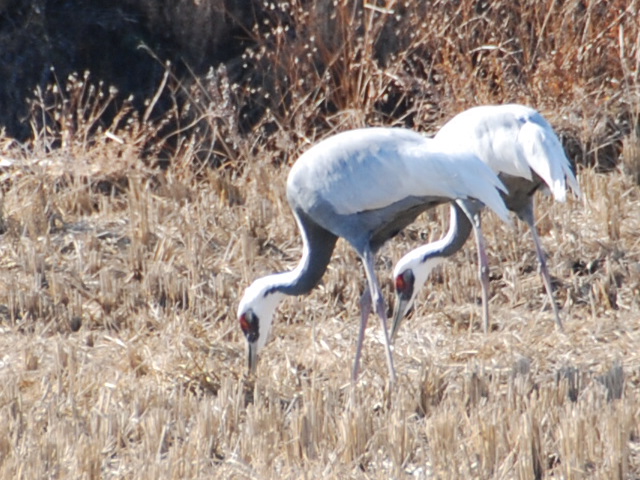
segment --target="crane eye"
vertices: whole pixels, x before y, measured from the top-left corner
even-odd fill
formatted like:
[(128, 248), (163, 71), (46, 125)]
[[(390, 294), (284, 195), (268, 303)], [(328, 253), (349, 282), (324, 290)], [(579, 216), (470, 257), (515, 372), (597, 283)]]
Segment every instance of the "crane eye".
[(248, 310), (240, 316), (238, 320), (241, 328), (248, 342), (255, 342), (259, 337), (259, 321), (257, 316), (250, 310)]
[(401, 274), (396, 277), (395, 281), (395, 285), (396, 291), (401, 292), (406, 288), (406, 283), (403, 277), (403, 274)]

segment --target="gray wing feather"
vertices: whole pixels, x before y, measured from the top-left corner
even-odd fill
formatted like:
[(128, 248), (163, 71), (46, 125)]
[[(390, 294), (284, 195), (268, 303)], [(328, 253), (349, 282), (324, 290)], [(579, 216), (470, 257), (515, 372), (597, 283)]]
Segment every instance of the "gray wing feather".
[(286, 188), (291, 203), (309, 210), (319, 203), (329, 203), (337, 214), (346, 215), (385, 207), (410, 196), (419, 197), (438, 197), (445, 199), (475, 197), (495, 210), (502, 216), (509, 217), (496, 189), (502, 186), (496, 175), (472, 154), (452, 151), (444, 144), (424, 137), (408, 129), (370, 128), (345, 132), (329, 138), (317, 144), (301, 156), (291, 170)]

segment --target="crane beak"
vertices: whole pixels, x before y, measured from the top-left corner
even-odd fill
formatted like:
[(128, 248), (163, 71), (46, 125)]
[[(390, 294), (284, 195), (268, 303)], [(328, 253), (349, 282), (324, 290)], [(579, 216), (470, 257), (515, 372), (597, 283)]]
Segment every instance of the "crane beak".
[(258, 359), (257, 354), (257, 343), (247, 343), (248, 347), (248, 353), (247, 357), (248, 363), (248, 371), (250, 375), (256, 374), (255, 373)]
[(392, 342), (403, 319), (405, 314), (409, 307), (410, 301), (397, 297), (395, 307), (394, 306), (392, 329), (391, 328), (390, 338)]

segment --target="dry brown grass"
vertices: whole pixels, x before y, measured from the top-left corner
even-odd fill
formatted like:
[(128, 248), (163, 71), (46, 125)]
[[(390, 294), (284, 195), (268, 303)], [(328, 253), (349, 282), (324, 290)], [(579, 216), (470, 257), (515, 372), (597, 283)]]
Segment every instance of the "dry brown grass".
[[(619, 13), (637, 8), (637, 2), (617, 2), (603, 17), (599, 2), (564, 2), (564, 17), (555, 14), (560, 2), (552, 2), (550, 10), (526, 9), (532, 30), (567, 34), (568, 13), (574, 12), (577, 37), (536, 40), (527, 30), (464, 30), (470, 21), (490, 23), (469, 1), (393, 19), (418, 37), (390, 47), (400, 52), (381, 59), (376, 42), (390, 28), (379, 8), (349, 9), (348, 2), (336, 2), (338, 34), (321, 22), (315, 32), (321, 56), (297, 69), (294, 58), (304, 58), (299, 36), (279, 42), (276, 24), (260, 60), (292, 72), (285, 85), (276, 74), (270, 90), (280, 103), (265, 114), (249, 134), (240, 128), (245, 87), (231, 84), (222, 68), (189, 91), (191, 112), (176, 104), (166, 117), (155, 117), (153, 100), (146, 112), (134, 114), (128, 104), (120, 105), (121, 115), (107, 126), (98, 121), (104, 103), (114, 101), (75, 77), (65, 87), (43, 93), (34, 103), (33, 138), (25, 144), (1, 137), (0, 352), (0, 478), (621, 478), (640, 478), (640, 192), (637, 185), (637, 26)], [(566, 333), (556, 332), (527, 229), (521, 224), (510, 230), (490, 214), (484, 218), (492, 272), (492, 331), (482, 334), (473, 242), (435, 273), (411, 318), (406, 320), (394, 346), (399, 382), (390, 392), (380, 332), (374, 321), (365, 338), (362, 376), (355, 388), (349, 383), (359, 315), (358, 300), (364, 276), (352, 250), (340, 241), (322, 284), (308, 296), (287, 299), (278, 310), (273, 338), (262, 355), (256, 380), (245, 378), (244, 340), (236, 324), (235, 311), (243, 289), (254, 277), (294, 266), (300, 255), (298, 232), (283, 194), (288, 167), (309, 144), (334, 131), (364, 124), (412, 123), (423, 131), (434, 131), (439, 120), (473, 102), (517, 100), (538, 107), (569, 139), (585, 198), (562, 205), (538, 195), (538, 224), (557, 289)], [(381, 252), (377, 270), (389, 297), (391, 267), (406, 252), (446, 230), (447, 210), (428, 212)], [(613, 63), (611, 83), (592, 84), (599, 47)], [(432, 47), (441, 80), (426, 94), (427, 77), (418, 67)], [(413, 100), (387, 117), (380, 102), (402, 91)], [(463, 53), (478, 43), (503, 45), (471, 61)], [(512, 44), (490, 36), (503, 35), (528, 45), (521, 57), (503, 53)], [(184, 128), (171, 143), (165, 130), (169, 116)], [(321, 12), (290, 11), (297, 22), (323, 17)], [(514, 64), (528, 73), (526, 78), (506, 74)], [(558, 64), (548, 58), (554, 45), (564, 60)], [(414, 90), (397, 80), (415, 74)], [(497, 83), (484, 85), (482, 65)], [(431, 34), (438, 25), (456, 35)], [(387, 2), (385, 8), (419, 8)], [(361, 37), (345, 27), (360, 24)], [(496, 10), (504, 19), (519, 12)], [(161, 88), (181, 88), (169, 81)]]
[[(244, 340), (235, 324), (234, 311), (243, 288), (257, 275), (293, 266), (301, 250), (295, 226), (283, 196), (286, 169), (274, 167), (266, 155), (252, 163), (233, 183), (241, 186), (242, 205), (230, 205), (219, 181), (204, 182), (177, 167), (151, 175), (134, 157), (122, 158), (129, 178), (126, 192), (106, 194), (78, 176), (56, 189), (61, 177), (55, 166), (66, 159), (50, 155), (51, 164), (27, 155), (5, 171), (4, 220), (0, 302), (2, 309), (0, 416), (0, 476), (30, 478), (186, 478), (417, 477), (534, 478), (537, 474), (565, 478), (633, 478), (640, 473), (639, 431), (640, 305), (639, 189), (623, 174), (602, 175), (585, 168), (579, 176), (586, 200), (561, 205), (539, 198), (540, 228), (557, 283), (567, 334), (555, 332), (527, 230), (509, 231), (489, 214), (486, 220), (493, 276), (491, 308), (495, 327), (487, 336), (480, 332), (474, 246), (470, 245), (436, 275), (413, 317), (406, 322), (395, 347), (400, 383), (392, 392), (386, 390), (386, 367), (378, 328), (372, 326), (366, 338), (362, 379), (353, 390), (349, 383), (363, 275), (351, 250), (341, 243), (322, 285), (308, 297), (288, 299), (280, 308), (274, 338), (262, 356), (255, 385), (245, 378)], [(380, 276), (388, 279), (392, 263), (420, 241), (421, 231), (434, 238), (446, 227), (446, 211), (433, 212), (384, 250), (379, 264)], [(82, 172), (82, 159), (75, 158), (77, 171)]]

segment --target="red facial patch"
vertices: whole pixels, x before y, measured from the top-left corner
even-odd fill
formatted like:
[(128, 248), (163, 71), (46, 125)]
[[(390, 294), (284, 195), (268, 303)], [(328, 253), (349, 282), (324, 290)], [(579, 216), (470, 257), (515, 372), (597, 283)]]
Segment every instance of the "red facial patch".
[(242, 314), (239, 319), (240, 327), (242, 330), (242, 331), (246, 333), (247, 332), (250, 330), (250, 325), (246, 318), (245, 314)]
[(402, 274), (396, 277), (395, 282), (395, 287), (397, 291), (403, 291), (406, 289), (406, 285), (407, 286)]

